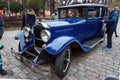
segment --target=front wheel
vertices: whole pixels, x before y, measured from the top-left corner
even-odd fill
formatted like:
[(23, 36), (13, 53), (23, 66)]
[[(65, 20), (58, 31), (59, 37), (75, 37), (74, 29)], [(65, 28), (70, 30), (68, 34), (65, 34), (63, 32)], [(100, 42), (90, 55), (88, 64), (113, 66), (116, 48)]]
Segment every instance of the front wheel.
[(19, 53), (21, 50), (20, 42), (19, 41), (18, 48)]
[(65, 48), (63, 52), (59, 54), (56, 58), (55, 67), (55, 73), (61, 78), (63, 78), (67, 73), (70, 65), (71, 57), (71, 47), (69, 46), (66, 48)]
[[(19, 41), (18, 48), (19, 53), (21, 50), (20, 42)], [(18, 54), (20, 58), (20, 61), (23, 62), (23, 59), (21, 55), (19, 54)]]

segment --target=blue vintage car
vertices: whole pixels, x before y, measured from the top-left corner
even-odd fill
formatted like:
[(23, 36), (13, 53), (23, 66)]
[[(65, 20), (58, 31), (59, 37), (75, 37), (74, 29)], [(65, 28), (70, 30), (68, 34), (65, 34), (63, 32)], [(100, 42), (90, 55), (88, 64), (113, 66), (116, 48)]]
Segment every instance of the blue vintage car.
[(24, 27), (24, 29), (18, 33), (15, 37), (16, 40), (19, 40), (19, 53), (18, 53), (21, 59), (23, 59), (23, 57), (29, 60), (35, 64), (40, 65), (51, 60), (55, 60), (55, 73), (61, 78), (63, 78), (67, 73), (70, 65), (71, 59), (71, 54), (75, 54), (73, 53), (72, 52), (72, 48), (79, 48), (86, 52), (90, 51), (91, 49), (104, 40), (104, 30), (105, 24), (104, 24), (100, 21), (107, 17), (107, 8), (105, 5), (97, 4), (74, 4), (76, 5), (72, 5), (62, 6), (58, 8), (58, 20), (42, 21), (40, 21), (33, 26), (31, 30), (29, 27)]

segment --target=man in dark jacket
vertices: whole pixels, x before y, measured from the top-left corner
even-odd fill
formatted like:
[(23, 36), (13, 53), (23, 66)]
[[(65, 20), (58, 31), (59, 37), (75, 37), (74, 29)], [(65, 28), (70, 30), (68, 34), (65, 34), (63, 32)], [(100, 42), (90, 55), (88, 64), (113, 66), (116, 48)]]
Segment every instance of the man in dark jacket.
[[(4, 30), (4, 26), (3, 15), (1, 11), (0, 12), (0, 41), (2, 38)], [(0, 55), (0, 73), (1, 75), (5, 75), (7, 73), (2, 67), (2, 62), (1, 53)], [(3, 47), (3, 46), (0, 42), (0, 51)]]
[(23, 29), (23, 27), (27, 26), (28, 27), (33, 28), (31, 27), (35, 24), (36, 20), (36, 15), (33, 9), (31, 9), (28, 11), (27, 12), (26, 16), (25, 14), (23, 15), (22, 24), (22, 28), (21, 29)]
[(102, 48), (104, 50), (110, 50), (112, 47), (112, 37), (113, 33), (116, 29), (117, 24), (118, 20), (118, 16), (119, 18), (118, 14), (119, 15), (117, 11), (113, 8), (108, 8), (109, 14), (108, 20), (103, 20), (101, 21), (108, 24), (106, 25), (107, 31), (107, 45)]

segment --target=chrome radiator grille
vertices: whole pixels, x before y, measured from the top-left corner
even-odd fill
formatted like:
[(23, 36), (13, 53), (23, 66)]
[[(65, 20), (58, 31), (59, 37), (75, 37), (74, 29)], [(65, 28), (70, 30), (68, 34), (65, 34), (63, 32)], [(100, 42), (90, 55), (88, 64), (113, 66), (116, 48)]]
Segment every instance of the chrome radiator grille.
[(41, 45), (45, 43), (41, 40), (41, 31), (45, 29), (44, 28), (43, 26), (39, 24), (39, 25), (34, 26), (34, 32), (33, 30), (34, 34), (34, 40), (35, 38), (34, 42), (35, 46), (39, 47), (43, 46)]

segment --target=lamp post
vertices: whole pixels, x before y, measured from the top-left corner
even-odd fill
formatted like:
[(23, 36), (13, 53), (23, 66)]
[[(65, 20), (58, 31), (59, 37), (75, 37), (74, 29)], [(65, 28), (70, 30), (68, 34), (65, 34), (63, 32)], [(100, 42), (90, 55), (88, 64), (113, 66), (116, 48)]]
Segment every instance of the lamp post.
[(25, 11), (25, 14), (27, 10), (26, 7), (26, 0), (21, 1), (23, 2), (24, 13)]
[(43, 17), (45, 17), (45, 9), (46, 3), (45, 5), (46, 0), (43, 0), (44, 5), (43, 12)]
[(27, 25), (27, 9), (26, 4), (26, 0), (22, 0), (23, 4), (24, 11), (24, 15), (23, 16), (25, 15), (25, 22)]
[(11, 12), (10, 9), (10, 0), (8, 0), (8, 4), (7, 2), (8, 7), (8, 11), (9, 17)]

